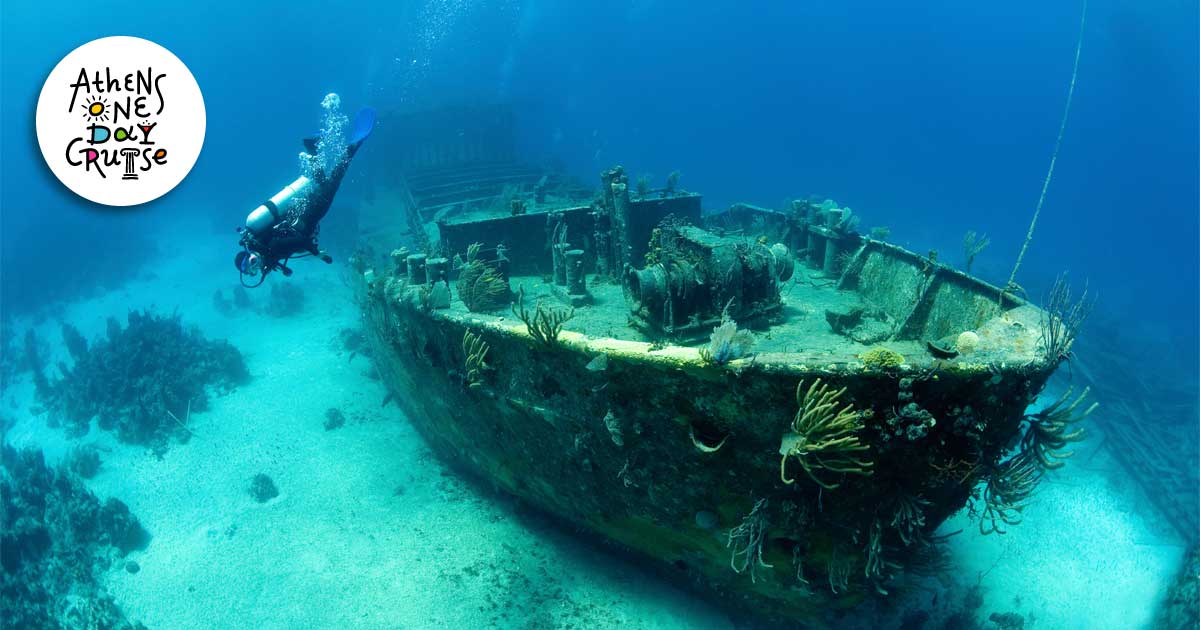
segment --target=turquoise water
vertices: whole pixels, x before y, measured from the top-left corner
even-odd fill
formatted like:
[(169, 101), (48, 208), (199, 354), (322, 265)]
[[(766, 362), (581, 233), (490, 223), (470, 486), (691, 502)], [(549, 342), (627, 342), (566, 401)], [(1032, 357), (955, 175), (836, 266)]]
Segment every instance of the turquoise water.
[[(330, 7), (318, 2), (136, 6), (100, 2), (54, 9), (28, 2), (3, 5), (0, 229), (5, 443), (40, 450), (54, 466), (85, 446), (100, 454), (100, 469), (81, 483), (101, 499), (120, 498), (151, 535), (144, 545), (90, 576), (127, 619), (155, 628), (729, 628), (758, 626), (755, 618), (669, 580), (489, 489), (469, 483), (434, 457), (394, 404), (353, 333), (361, 323), (347, 278), (351, 253), (399, 203), (394, 191), (406, 136), (395, 131), (410, 113), (483, 104), (511, 107), (516, 153), (523, 162), (558, 167), (591, 188), (614, 163), (658, 181), (679, 170), (683, 188), (702, 192), (706, 212), (741, 201), (779, 208), (786, 199), (814, 195), (852, 205), (869, 227), (888, 226), (895, 243), (962, 268), (965, 231), (990, 237), (971, 272), (1002, 285), (1022, 244), (1056, 143), (1083, 5), (1022, 2), (970, 7), (950, 3), (739, 6), (705, 2), (457, 2), (448, 0)], [(1101, 406), (1069, 465), (1047, 478), (1019, 525), (1003, 536), (982, 537), (966, 510), (944, 523), (950, 567), (943, 574), (887, 603), (865, 603), (841, 621), (848, 627), (911, 623), (910, 627), (1000, 627), (991, 614), (1014, 613), (1036, 628), (1150, 628), (1189, 543), (1163, 493), (1195, 494), (1198, 285), (1197, 13), (1194, 3), (1140, 4), (1093, 0), (1088, 6), (1076, 92), (1038, 227), (1017, 279), (1036, 302), (1063, 270), (1100, 299), (1074, 351), (1043, 397), (1052, 400), (1070, 383), (1092, 383)], [(57, 182), (41, 160), (32, 131), (36, 96), (54, 63), (86, 41), (119, 33), (155, 40), (188, 64), (205, 97), (208, 133), (197, 166), (176, 190), (144, 206), (115, 211), (82, 201)], [(157, 437), (130, 444), (89, 416), (73, 425), (38, 395), (23, 341), (31, 330), (46, 375), (56, 379), (77, 362), (61, 331), (68, 323), (94, 348), (132, 308), (180, 318), (206, 339), (226, 339), (241, 354), (247, 378), (163, 405), (174, 416)], [(299, 175), (300, 140), (322, 127), (329, 93), (337, 93), (347, 115), (369, 105), (379, 112), (376, 134), (357, 155), (322, 227), (321, 240), (335, 264), (299, 260), (289, 281), (301, 296), (272, 295), (279, 275), (235, 306), (237, 234), (247, 212)], [(1153, 450), (1130, 457), (1112, 424), (1135, 423), (1171, 449), (1181, 485), (1145, 485), (1127, 468), (1154, 458)], [(246, 489), (259, 473), (270, 476), (279, 495), (259, 503)], [(330, 429), (331, 409), (345, 420)]]

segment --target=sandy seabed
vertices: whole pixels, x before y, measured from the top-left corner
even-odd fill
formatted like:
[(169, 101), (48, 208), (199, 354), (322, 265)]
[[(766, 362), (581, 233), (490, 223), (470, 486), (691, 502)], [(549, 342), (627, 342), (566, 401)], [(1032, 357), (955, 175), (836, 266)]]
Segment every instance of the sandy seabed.
[[(129, 617), (153, 628), (727, 628), (748, 627), (701, 597), (671, 585), (594, 544), (585, 543), (500, 496), (480, 491), (437, 461), (394, 404), (382, 405), (386, 395), (367, 358), (344, 350), (338, 333), (358, 325), (359, 317), (344, 280), (344, 257), (333, 266), (303, 260), (292, 278), (270, 278), (302, 287), (307, 300), (302, 314), (278, 319), (260, 313), (270, 294), (266, 286), (252, 293), (255, 309), (222, 316), (213, 306), (212, 293), (236, 286), (228, 239), (205, 235), (120, 290), (67, 306), (60, 318), (42, 322), (37, 331), (53, 348), (49, 366), (66, 354), (58, 344), (61, 320), (75, 324), (89, 339), (103, 334), (106, 319), (143, 306), (164, 314), (177, 310), (209, 338), (227, 338), (243, 353), (253, 380), (228, 395), (211, 397), (209, 409), (190, 417), (193, 438), (158, 457), (143, 447), (124, 445), (96, 429), (80, 440), (68, 440), (37, 414), (27, 376), (4, 393), (4, 410), (18, 419), (7, 439), (16, 446), (39, 446), (53, 463), (78, 442), (93, 442), (104, 450), (102, 471), (87, 484), (100, 497), (116, 496), (127, 503), (153, 537), (146, 549), (130, 554), (141, 570), (131, 574), (118, 564), (107, 576), (107, 587)], [(956, 584), (982, 586), (981, 622), (993, 611), (1020, 612), (1033, 628), (1146, 628), (1182, 556), (1183, 546), (1111, 460), (1095, 431), (1066, 468), (1048, 478), (1019, 525), (1003, 536), (981, 536), (963, 512), (943, 525), (941, 532), (964, 531), (949, 539)], [(252, 476), (267, 473), (279, 487), (280, 496), (260, 504), (247, 492)], [(330, 407), (344, 412), (346, 425), (327, 432), (322, 423)]]

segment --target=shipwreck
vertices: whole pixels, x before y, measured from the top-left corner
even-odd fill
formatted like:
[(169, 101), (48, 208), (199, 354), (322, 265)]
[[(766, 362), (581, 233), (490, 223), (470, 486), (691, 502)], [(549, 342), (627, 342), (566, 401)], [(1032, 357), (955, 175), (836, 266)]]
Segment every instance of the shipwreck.
[(703, 214), (701, 195), (681, 189), (677, 175), (655, 188), (616, 167), (603, 172), (596, 192), (564, 177), (511, 163), (511, 154), (489, 155), (460, 133), (460, 146), (415, 152), (407, 159), (404, 223), (409, 229), (408, 245), (355, 257), (355, 286), (378, 370), (396, 402), (440, 457), (549, 513), (628, 550), (669, 574), (767, 618), (817, 625), (937, 563), (935, 530), (948, 516), (969, 506), (984, 533), (1010, 528), (1043, 472), (1058, 467), (1081, 432), (1075, 423), (1090, 411), (1085, 391), (1073, 391), (1035, 416), (1026, 409), (1070, 350), (1075, 327), (1066, 295), (1044, 308), (930, 258), (858, 232), (856, 214), (832, 201), (797, 200), (780, 209), (739, 204), (715, 214)]

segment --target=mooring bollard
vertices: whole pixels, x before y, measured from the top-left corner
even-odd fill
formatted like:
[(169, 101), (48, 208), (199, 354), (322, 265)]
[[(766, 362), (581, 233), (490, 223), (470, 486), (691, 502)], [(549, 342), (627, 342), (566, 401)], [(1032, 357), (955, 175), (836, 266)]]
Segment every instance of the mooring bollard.
[(564, 251), (565, 265), (565, 281), (569, 295), (583, 295), (587, 293), (585, 278), (583, 256), (585, 251), (578, 249)]
[(845, 211), (841, 209), (831, 209), (826, 212), (826, 225), (827, 229), (824, 247), (822, 269), (823, 273), (830, 276), (837, 274), (838, 256), (841, 250), (836, 228), (845, 216)]
[(398, 277), (403, 276), (407, 276), (407, 259), (410, 251), (404, 247), (392, 250), (390, 256), (394, 265), (394, 275)]
[(428, 259), (426, 266), (426, 274), (430, 284), (436, 284), (440, 282), (448, 282), (449, 266), (449, 260), (445, 258), (440, 257), (436, 258)]
[(557, 243), (553, 245), (552, 252), (553, 284), (563, 286), (567, 284), (567, 275), (565, 260), (565, 252), (568, 251), (569, 243)]
[(408, 280), (410, 285), (424, 285), (426, 282), (426, 254), (412, 254), (407, 257), (407, 268)]

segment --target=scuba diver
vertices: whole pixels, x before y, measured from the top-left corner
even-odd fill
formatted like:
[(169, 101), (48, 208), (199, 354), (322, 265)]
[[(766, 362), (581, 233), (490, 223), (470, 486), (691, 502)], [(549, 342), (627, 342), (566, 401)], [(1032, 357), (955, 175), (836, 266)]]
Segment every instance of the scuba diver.
[[(316, 256), (326, 263), (332, 263), (332, 258), (317, 245), (320, 224), (330, 207), (351, 160), (373, 129), (376, 117), (374, 109), (365, 108), (356, 115), (350, 139), (336, 164), (326, 173), (319, 158), (318, 138), (304, 139), (307, 152), (301, 156), (308, 164), (311, 176), (303, 175), (248, 214), (244, 227), (239, 227), (241, 251), (236, 254), (234, 262), (239, 272), (242, 285), (249, 288), (260, 286), (271, 271), (279, 271), (285, 276), (293, 275), (288, 263), (293, 258)], [(257, 276), (257, 283), (248, 281)]]

